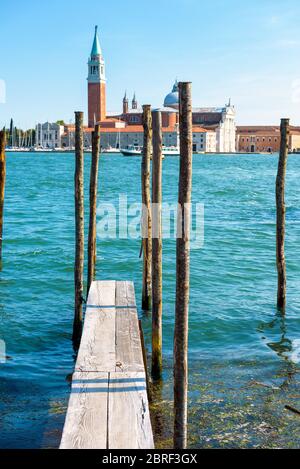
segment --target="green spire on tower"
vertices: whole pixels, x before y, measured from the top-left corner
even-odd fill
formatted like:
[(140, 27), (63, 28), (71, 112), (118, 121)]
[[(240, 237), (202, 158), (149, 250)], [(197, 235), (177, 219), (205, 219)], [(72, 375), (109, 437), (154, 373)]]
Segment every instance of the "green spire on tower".
[(98, 30), (98, 26), (95, 26), (95, 32), (93, 44), (91, 53), (91, 57), (99, 55), (101, 55), (101, 49), (99, 40), (97, 30)]

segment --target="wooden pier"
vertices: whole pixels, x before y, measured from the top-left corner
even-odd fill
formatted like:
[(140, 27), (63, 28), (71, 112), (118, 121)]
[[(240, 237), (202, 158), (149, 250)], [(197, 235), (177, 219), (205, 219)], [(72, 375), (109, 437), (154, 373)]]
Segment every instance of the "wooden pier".
[(83, 332), (72, 381), (71, 393), (60, 448), (63, 449), (153, 449), (154, 445), (148, 405), (146, 375), (141, 342), (133, 283), (125, 281), (94, 281), (91, 285), (87, 302)]

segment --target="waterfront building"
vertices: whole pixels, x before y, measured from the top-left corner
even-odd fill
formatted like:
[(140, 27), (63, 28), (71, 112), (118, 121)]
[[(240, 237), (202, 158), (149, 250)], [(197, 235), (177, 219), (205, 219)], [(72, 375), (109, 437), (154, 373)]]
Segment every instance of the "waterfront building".
[[(138, 105), (135, 92), (130, 107), (126, 91), (122, 100), (122, 113), (106, 112), (106, 87), (105, 64), (96, 27), (91, 54), (88, 63), (88, 129), (94, 128), (96, 122), (100, 124), (101, 132), (101, 149), (112, 147), (120, 148), (130, 145), (141, 146), (143, 142), (142, 107)], [(230, 102), (222, 108), (207, 108), (197, 107), (193, 108), (193, 152), (235, 152), (236, 136), (236, 127), (235, 122), (236, 112)], [(165, 146), (176, 146), (178, 142), (178, 117), (179, 99), (178, 84), (176, 80), (170, 93), (167, 94), (161, 107), (163, 142)]]
[[(266, 153), (279, 152), (280, 148), (280, 126), (237, 126), (237, 139), (236, 146), (238, 152), (253, 153)], [(300, 127), (291, 126), (290, 130), (289, 147), (289, 151), (299, 151), (300, 147)]]
[(35, 148), (45, 148), (54, 149), (61, 148), (62, 144), (62, 136), (64, 132), (64, 126), (56, 123), (51, 123), (48, 122), (44, 123), (40, 123), (36, 125), (36, 133)]
[[(74, 149), (75, 147), (75, 128), (74, 124), (68, 124), (64, 125), (64, 132), (61, 138), (61, 145), (63, 149)], [(83, 132), (83, 145), (85, 150), (91, 149), (92, 143), (92, 131), (95, 129), (85, 126), (84, 125)]]
[(216, 107), (210, 108), (193, 108), (193, 125), (200, 125), (206, 129), (215, 132), (216, 136), (216, 152), (221, 153), (234, 153), (236, 150), (236, 124), (235, 122), (236, 114), (234, 106), (232, 106), (230, 100), (229, 103), (223, 107), (217, 108)]

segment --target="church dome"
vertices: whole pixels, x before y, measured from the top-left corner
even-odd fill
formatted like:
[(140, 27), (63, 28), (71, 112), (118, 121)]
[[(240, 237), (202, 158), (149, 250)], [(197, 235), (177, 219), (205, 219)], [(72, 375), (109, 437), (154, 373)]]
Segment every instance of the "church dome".
[(164, 101), (164, 107), (170, 107), (176, 109), (180, 108), (179, 107), (179, 99), (178, 84), (177, 80), (176, 80), (171, 93), (167, 94)]

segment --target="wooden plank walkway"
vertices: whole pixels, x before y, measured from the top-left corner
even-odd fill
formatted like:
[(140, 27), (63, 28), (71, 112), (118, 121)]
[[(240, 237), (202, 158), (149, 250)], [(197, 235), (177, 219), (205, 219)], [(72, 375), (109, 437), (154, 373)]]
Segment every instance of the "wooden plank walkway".
[(73, 376), (71, 392), (60, 448), (65, 449), (134, 449), (141, 448), (150, 449), (154, 448), (153, 437), (150, 419), (146, 385), (146, 379), (135, 299), (133, 282), (106, 281), (95, 281), (91, 285), (87, 303), (83, 333)]

